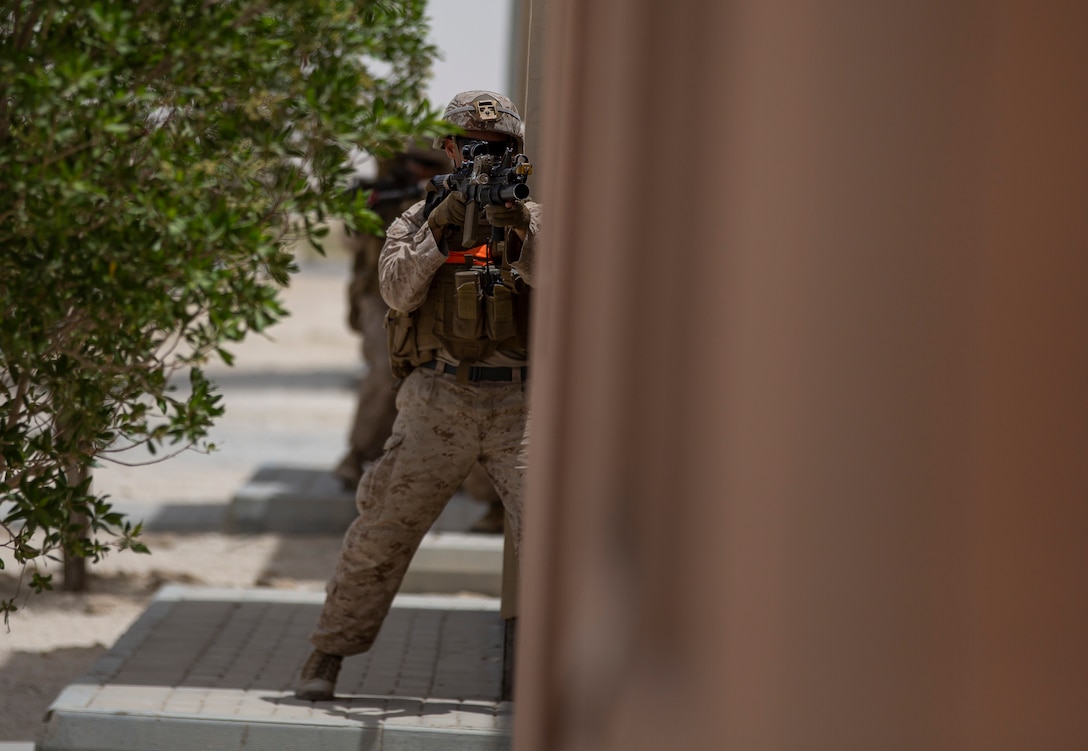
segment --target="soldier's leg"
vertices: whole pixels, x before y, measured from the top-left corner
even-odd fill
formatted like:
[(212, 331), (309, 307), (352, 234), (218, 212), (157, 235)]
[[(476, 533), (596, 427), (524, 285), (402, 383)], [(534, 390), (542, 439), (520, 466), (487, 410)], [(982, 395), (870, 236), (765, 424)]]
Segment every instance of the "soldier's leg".
[(358, 394), (359, 406), (351, 437), (351, 446), (368, 461), (376, 459), (381, 453), (385, 442), (390, 435), (397, 410), (395, 400), (397, 379), (391, 371), (384, 321), (387, 305), (376, 295), (364, 297), (361, 303), (364, 312), (363, 351), (367, 371), (361, 382)]
[(486, 510), (469, 528), (469, 532), (488, 534), (501, 534), (503, 530), (505, 512), (501, 497), (495, 489), (492, 481), (480, 464), (476, 462), (462, 484), (462, 488), (470, 498), (487, 506)]
[(336, 569), (327, 587), (327, 598), (311, 641), (320, 652), (344, 656), (362, 653), (371, 647), (417, 547), (477, 458), (479, 429), (460, 392), (432, 371), (416, 370), (405, 379), (397, 396), (398, 416), (384, 454), (367, 471), (359, 485), (357, 503), (360, 514), (345, 535)]
[(378, 458), (391, 432), (397, 412), (395, 401), (397, 380), (390, 367), (384, 321), (387, 305), (375, 294), (361, 297), (357, 302), (359, 309), (357, 316), (363, 335), (362, 352), (366, 369), (359, 381), (355, 411), (348, 439), (349, 449), (334, 472), (346, 488), (355, 489), (361, 477), (363, 465)]
[(484, 503), (501, 502), (501, 498), (483, 467), (477, 463), (473, 465), (462, 486), (466, 493), (475, 500)]
[(494, 386), (490, 390), (490, 405), (482, 431), (484, 437), (479, 461), (491, 479), (503, 502), (516, 548), (520, 550), (524, 488), (523, 443), (526, 427), (526, 401), (523, 386), (518, 384)]

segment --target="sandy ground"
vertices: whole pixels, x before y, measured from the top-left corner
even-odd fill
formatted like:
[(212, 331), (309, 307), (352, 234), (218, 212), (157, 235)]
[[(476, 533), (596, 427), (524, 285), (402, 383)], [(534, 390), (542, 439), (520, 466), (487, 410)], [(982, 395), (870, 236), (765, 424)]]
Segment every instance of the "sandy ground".
[[(213, 454), (186, 453), (166, 462), (138, 467), (106, 466), (94, 472), (95, 485), (119, 503), (226, 503), (261, 463), (280, 461), (332, 468), (342, 451), (354, 403), (354, 381), (360, 372), (359, 341), (344, 325), (347, 261), (340, 255), (327, 260), (306, 259), (283, 298), (292, 316), (272, 329), (269, 338), (253, 338), (235, 348), (236, 366), (209, 371), (222, 386), (227, 412), (211, 435), (220, 448)], [(234, 587), (264, 586), (321, 589), (335, 559), (339, 537), (230, 536), (216, 533), (186, 534), (146, 533), (143, 537), (153, 554), (114, 553), (89, 569), (89, 592), (78, 594), (56, 591), (28, 597), (0, 633), (0, 742), (33, 740), (49, 705), (63, 687), (79, 676), (123, 634), (163, 584), (178, 583)], [(14, 591), (13, 563), (5, 558), (9, 570), (0, 576), (0, 594)]]

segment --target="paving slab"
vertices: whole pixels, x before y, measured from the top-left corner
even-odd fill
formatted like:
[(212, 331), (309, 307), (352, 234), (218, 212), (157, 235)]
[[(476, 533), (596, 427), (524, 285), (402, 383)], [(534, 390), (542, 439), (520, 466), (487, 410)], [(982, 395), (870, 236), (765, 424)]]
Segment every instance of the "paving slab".
[(221, 751), (264, 749), (322, 751), (505, 751), (510, 748), (511, 704), (501, 700), (504, 627), (497, 598), (399, 595), (371, 652), (345, 660), (334, 702), (303, 702), (293, 697), (294, 682), (311, 648), (306, 638), (316, 621), (324, 594), (295, 591), (168, 586), (161, 590), (145, 612), (88, 673), (64, 689), (50, 707), (37, 751), (138, 751), (182, 749)]

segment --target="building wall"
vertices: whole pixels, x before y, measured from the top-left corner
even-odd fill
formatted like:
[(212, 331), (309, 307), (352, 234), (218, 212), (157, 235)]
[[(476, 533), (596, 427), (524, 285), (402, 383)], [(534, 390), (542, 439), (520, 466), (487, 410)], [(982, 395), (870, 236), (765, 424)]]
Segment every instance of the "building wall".
[(1087, 5), (1013, 2), (876, 4), (853, 0), (829, 4), (618, 0), (548, 2), (538, 190), (546, 207), (547, 233), (535, 324), (527, 535), (522, 563), (515, 733), (517, 751), (639, 751), (643, 749), (1000, 749), (1088, 747), (1081, 709), (1088, 704), (1088, 544), (1088, 204)]

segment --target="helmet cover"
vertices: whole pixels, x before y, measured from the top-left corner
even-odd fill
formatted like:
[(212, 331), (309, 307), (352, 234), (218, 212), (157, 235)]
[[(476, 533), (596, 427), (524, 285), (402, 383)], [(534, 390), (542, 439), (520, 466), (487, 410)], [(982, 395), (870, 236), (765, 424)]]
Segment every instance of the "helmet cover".
[[(445, 121), (467, 130), (485, 131), (498, 133), (516, 140), (518, 152), (523, 150), (524, 128), (521, 117), (512, 101), (503, 95), (483, 90), (469, 90), (455, 95), (448, 104), (443, 115)], [(434, 148), (439, 149), (443, 147), (444, 135), (434, 139)]]

